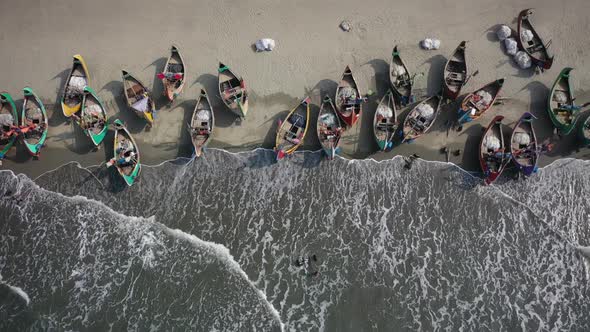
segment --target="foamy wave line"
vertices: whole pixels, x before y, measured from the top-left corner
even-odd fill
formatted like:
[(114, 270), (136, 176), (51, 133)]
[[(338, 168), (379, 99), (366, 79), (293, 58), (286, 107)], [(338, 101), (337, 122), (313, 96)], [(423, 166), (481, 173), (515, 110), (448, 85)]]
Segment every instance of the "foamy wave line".
[[(102, 202), (82, 196), (78, 195), (70, 197), (57, 192), (53, 192), (42, 188), (38, 185), (31, 181), (35, 189), (51, 194), (54, 194), (63, 199), (78, 202), (96, 204), (108, 212), (122, 220), (141, 220), (152, 224), (153, 226), (158, 227), (165, 233), (177, 239), (185, 240), (193, 244), (199, 248), (205, 247), (211, 249), (217, 259), (223, 262), (232, 271), (245, 279), (256, 292), (269, 311), (270, 311), (274, 318), (281, 325), (281, 331), (284, 331), (284, 324), (281, 320), (279, 312), (268, 300), (266, 296), (261, 290), (257, 288), (230, 253), (229, 249), (223, 245), (202, 240), (195, 236), (176, 229), (171, 229), (162, 224), (155, 221), (155, 215), (148, 218), (133, 216), (128, 216), (120, 213), (114, 210)], [(12, 290), (23, 298), (29, 304), (30, 300), (27, 294), (21, 288), (7, 285)], [(17, 177), (11, 170), (12, 177)], [(0, 274), (0, 282), (2, 281)]]
[(0, 273), (0, 284), (3, 284), (9, 288), (12, 292), (20, 296), (25, 302), (27, 306), (31, 303), (30, 299), (28, 295), (22, 288), (5, 283), (3, 281), (2, 275)]

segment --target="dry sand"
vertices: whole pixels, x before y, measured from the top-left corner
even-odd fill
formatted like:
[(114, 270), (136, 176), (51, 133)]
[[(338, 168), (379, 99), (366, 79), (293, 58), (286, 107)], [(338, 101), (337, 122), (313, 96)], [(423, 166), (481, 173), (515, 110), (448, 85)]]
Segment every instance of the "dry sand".
[[(277, 120), (308, 94), (317, 105), (322, 94), (333, 93), (346, 64), (350, 64), (363, 92), (370, 90), (377, 92), (365, 106), (362, 121), (348, 132), (343, 146), (344, 154), (350, 157), (383, 159), (398, 154), (407, 155), (417, 152), (427, 159), (444, 160), (445, 156), (439, 153), (441, 147), (460, 148), (466, 152), (450, 160), (468, 169), (478, 170), (476, 152), (482, 129), (497, 114), (504, 114), (510, 127), (525, 110), (537, 115), (536, 127), (541, 140), (551, 136), (552, 127), (545, 110), (550, 85), (564, 66), (576, 67), (572, 77), (579, 103), (590, 101), (590, 95), (584, 91), (590, 84), (590, 64), (588, 36), (590, 4), (587, 0), (558, 1), (410, 1), (397, 4), (383, 0), (366, 2), (350, 1), (225, 1), (202, 3), (191, 1), (25, 1), (0, 3), (0, 24), (2, 72), (0, 88), (9, 92), (21, 103), (23, 86), (30, 85), (41, 97), (51, 111), (48, 142), (39, 161), (30, 161), (23, 151), (12, 151), (2, 167), (34, 176), (75, 159), (85, 165), (99, 164), (110, 157), (109, 143), (98, 152), (92, 152), (89, 142), (75, 125), (69, 124), (61, 114), (58, 100), (74, 54), (79, 53), (85, 57), (91, 73), (91, 84), (108, 106), (110, 116), (124, 119), (140, 145), (144, 163), (152, 164), (179, 156), (190, 156), (190, 144), (185, 126), (201, 86), (205, 87), (212, 97), (217, 121), (212, 146), (236, 151), (260, 147), (273, 148)], [(388, 63), (392, 47), (397, 43), (411, 71), (425, 74), (415, 82), (417, 99), (440, 90), (444, 62), (461, 40), (468, 40), (467, 59), (470, 72), (479, 71), (462, 90), (467, 93), (499, 77), (507, 77), (502, 96), (510, 98), (504, 105), (496, 106), (481, 119), (467, 126), (459, 133), (446, 131), (445, 119), (455, 119), (457, 104), (448, 105), (430, 133), (410, 144), (395, 148), (392, 153), (375, 153), (371, 124), (377, 102), (388, 87)], [(538, 76), (531, 70), (520, 70), (504, 52), (494, 34), (497, 24), (508, 24), (515, 28), (518, 11), (535, 6), (534, 23), (545, 40), (553, 40), (550, 49), (556, 56), (553, 68)], [(251, 93), (250, 112), (241, 123), (221, 104), (217, 91), (216, 65), (220, 59), (245, 78)], [(122, 95), (121, 68), (126, 68), (153, 89), (160, 111), (153, 130), (146, 131), (143, 123), (126, 106)], [(188, 67), (187, 84), (180, 98), (170, 106), (161, 97), (162, 85), (155, 75), (162, 69), (172, 42), (180, 47)], [(590, 157), (587, 148), (576, 153), (577, 141), (573, 135), (559, 142), (555, 151), (541, 159), (541, 164), (565, 156)], [(272, 53), (254, 53), (252, 43), (263, 36), (275, 39), (278, 45)], [(437, 37), (443, 42), (440, 51), (419, 50), (418, 42), (425, 37)], [(319, 150), (314, 123), (305, 140), (305, 149)], [(352, 23), (352, 32), (342, 32), (337, 25), (345, 19)], [(314, 105), (312, 121), (316, 119), (318, 107)]]

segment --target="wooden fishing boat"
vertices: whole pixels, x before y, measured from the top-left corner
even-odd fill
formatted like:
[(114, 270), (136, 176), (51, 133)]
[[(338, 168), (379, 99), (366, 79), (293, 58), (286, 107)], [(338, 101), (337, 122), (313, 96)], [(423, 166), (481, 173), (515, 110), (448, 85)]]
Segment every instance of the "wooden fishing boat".
[(182, 91), (186, 80), (185, 78), (186, 66), (184, 60), (178, 49), (174, 44), (171, 47), (170, 55), (167, 60), (163, 73), (161, 73), (161, 77), (164, 87), (164, 93), (171, 103)]
[(574, 97), (573, 90), (569, 76), (573, 68), (568, 67), (562, 70), (554, 83), (550, 93), (547, 108), (550, 118), (553, 123), (563, 135), (567, 135), (572, 131), (575, 126), (576, 119), (581, 108), (574, 104)]
[(88, 85), (89, 78), (89, 74), (86, 63), (81, 55), (77, 54), (73, 56), (73, 61), (72, 68), (65, 83), (61, 103), (62, 109), (64, 116), (69, 117), (76, 113), (80, 110), (84, 92), (83, 91), (84, 87)]
[(488, 84), (468, 95), (464, 98), (461, 104), (461, 108), (459, 110), (459, 123), (463, 123), (470, 122), (477, 119), (493, 106), (494, 103), (499, 94), (504, 82), (504, 77)]
[(26, 148), (34, 158), (38, 158), (40, 154), (41, 149), (44, 145), (47, 137), (48, 123), (48, 117), (44, 105), (31, 88), (26, 87), (23, 89), (24, 99), (21, 121), (21, 131), (23, 135), (23, 139)]
[(328, 157), (328, 159), (333, 159), (339, 150), (338, 146), (343, 132), (341, 122), (335, 107), (330, 97), (326, 95), (323, 100), (320, 109), (317, 122), (317, 135), (324, 152)]
[(18, 112), (15, 104), (10, 94), (6, 92), (2, 92), (0, 95), (0, 165), (2, 164), (2, 160), (15, 143), (18, 137), (15, 128), (18, 127)]
[(514, 127), (511, 138), (511, 149), (512, 159), (517, 167), (526, 177), (536, 172), (539, 152), (537, 145), (537, 141), (532, 122), (534, 118), (532, 114), (528, 112), (525, 112)]
[(422, 101), (412, 109), (406, 117), (403, 127), (403, 138), (402, 142), (409, 142), (419, 137), (428, 131), (434, 123), (439, 112), (442, 100), (441, 95), (434, 95)]
[(140, 158), (140, 154), (138, 146), (129, 132), (122, 122), (118, 118), (114, 122), (115, 129), (113, 153), (113, 158), (107, 164), (108, 167), (115, 166), (121, 176), (129, 187), (131, 186), (139, 175), (141, 169)]
[(140, 81), (131, 75), (128, 71), (122, 70), (124, 89), (124, 93), (126, 98), (127, 104), (140, 118), (144, 118), (150, 126), (154, 123), (155, 104), (148, 88)]
[(402, 107), (412, 102), (413, 102), (412, 89), (413, 84), (411, 75), (406, 65), (402, 59), (398, 50), (397, 44), (393, 49), (389, 69), (389, 73), (390, 83), (393, 90), (400, 98), (401, 103)]
[(580, 127), (579, 131), (582, 141), (582, 145), (590, 147), (590, 117), (589, 115)]
[(506, 153), (508, 149), (503, 137), (502, 124), (503, 116), (496, 116), (490, 123), (482, 137), (479, 148), (479, 155), (480, 165), (485, 177), (485, 184), (491, 184), (499, 177), (510, 160), (509, 155)]
[(277, 133), (276, 138), (275, 150), (277, 154), (277, 161), (283, 158), (287, 155), (291, 154), (295, 151), (303, 144), (305, 135), (309, 126), (310, 110), (309, 97), (306, 98), (290, 112), (282, 123), (280, 123)]
[(105, 108), (101, 101), (94, 91), (88, 86), (84, 88), (84, 93), (82, 105), (81, 115), (78, 122), (80, 126), (91, 140), (95, 146), (99, 146), (105, 137), (108, 130), (107, 126), (108, 116)]
[(444, 68), (444, 80), (443, 84), (444, 90), (444, 97), (450, 100), (456, 100), (458, 97), (462, 88), (466, 82), (468, 77), (467, 70), (465, 52), (466, 46), (466, 42), (462, 41), (453, 53), (447, 62)]
[(218, 70), (218, 75), (219, 91), (221, 98), (227, 107), (234, 113), (242, 118), (246, 117), (248, 110), (248, 95), (245, 83), (243, 79), (232, 72), (229, 67), (220, 62)]
[(214, 113), (208, 96), (205, 90), (201, 89), (199, 97), (195, 106), (189, 127), (192, 143), (195, 149), (195, 156), (200, 157), (212, 134), (214, 126)]
[(362, 96), (359, 88), (353, 76), (350, 66), (347, 65), (336, 91), (336, 100), (335, 105), (338, 112), (344, 122), (349, 126), (353, 126), (359, 119), (362, 111)]
[(393, 93), (389, 90), (380, 101), (374, 115), (373, 128), (374, 136), (378, 145), (380, 150), (385, 151), (391, 150), (393, 146), (393, 139), (394, 139), (398, 124), (397, 119), (397, 112), (393, 95)]
[[(530, 20), (530, 17), (533, 13), (533, 9), (529, 8), (519, 12), (517, 29), (518, 36), (516, 37), (519, 48), (529, 55), (533, 64), (543, 69), (549, 69), (552, 65), (554, 57), (550, 55), (545, 44), (534, 28)], [(528, 41), (524, 40), (522, 33), (525, 29), (530, 30), (533, 36), (532, 40)]]

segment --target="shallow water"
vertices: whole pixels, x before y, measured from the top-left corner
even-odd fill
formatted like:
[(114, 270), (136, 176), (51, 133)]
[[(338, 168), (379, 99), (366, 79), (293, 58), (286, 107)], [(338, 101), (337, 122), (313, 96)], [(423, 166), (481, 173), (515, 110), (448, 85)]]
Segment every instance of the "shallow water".
[[(529, 179), (484, 187), (480, 181), (452, 164), (418, 161), (407, 171), (401, 158), (379, 162), (368, 160), (322, 160), (320, 153), (302, 152), (277, 164), (271, 151), (261, 149), (237, 154), (211, 149), (199, 160), (180, 159), (155, 166), (144, 166), (139, 183), (127, 189), (113, 172), (96, 167), (84, 169), (70, 163), (32, 181), (24, 176), (1, 171), (0, 177), (0, 232), (0, 294), (6, 295), (0, 305), (0, 328), (63, 329), (176, 329), (233, 331), (238, 330), (340, 331), (441, 329), (456, 330), (590, 330), (588, 264), (582, 253), (590, 244), (590, 203), (582, 198), (590, 191), (590, 162), (570, 159), (556, 162)], [(292, 263), (298, 258), (315, 254), (319, 260), (301, 268)], [(30, 300), (29, 305), (15, 287), (19, 287)]]

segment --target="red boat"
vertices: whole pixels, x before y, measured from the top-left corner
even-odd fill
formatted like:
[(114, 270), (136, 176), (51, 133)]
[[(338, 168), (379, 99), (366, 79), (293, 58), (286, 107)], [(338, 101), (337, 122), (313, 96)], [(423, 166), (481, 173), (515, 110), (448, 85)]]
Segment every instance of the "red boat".
[(507, 146), (504, 140), (502, 129), (502, 124), (503, 116), (496, 116), (491, 122), (484, 133), (481, 140), (479, 148), (479, 156), (481, 168), (485, 177), (485, 183), (489, 185), (492, 183), (499, 177), (510, 160), (509, 156), (506, 152)]

